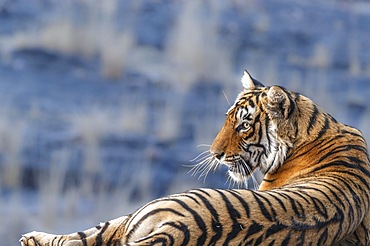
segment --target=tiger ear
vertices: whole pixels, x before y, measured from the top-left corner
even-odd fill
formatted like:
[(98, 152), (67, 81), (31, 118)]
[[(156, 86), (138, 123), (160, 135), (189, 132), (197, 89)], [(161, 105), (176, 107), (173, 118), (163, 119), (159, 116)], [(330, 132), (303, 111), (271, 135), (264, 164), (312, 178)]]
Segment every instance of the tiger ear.
[(282, 88), (277, 86), (273, 86), (268, 89), (267, 95), (267, 109), (270, 116), (272, 120), (275, 124), (277, 128), (277, 134), (281, 140), (291, 144), (292, 140), (296, 138), (297, 131), (296, 130), (296, 118), (293, 116), (296, 108), (296, 105), (290, 94)]
[(278, 86), (274, 86), (270, 87), (267, 93), (268, 104), (267, 105), (271, 115), (273, 119), (289, 119), (295, 109), (295, 103), (292, 99), (290, 95), (282, 88)]
[(243, 76), (241, 79), (242, 84), (245, 89), (254, 89), (255, 87), (254, 81), (253, 80), (248, 71), (245, 68)]
[(241, 79), (242, 84), (243, 86), (246, 90), (250, 90), (255, 88), (258, 87), (264, 87), (264, 85), (260, 82), (253, 78), (247, 70), (245, 68), (243, 76)]

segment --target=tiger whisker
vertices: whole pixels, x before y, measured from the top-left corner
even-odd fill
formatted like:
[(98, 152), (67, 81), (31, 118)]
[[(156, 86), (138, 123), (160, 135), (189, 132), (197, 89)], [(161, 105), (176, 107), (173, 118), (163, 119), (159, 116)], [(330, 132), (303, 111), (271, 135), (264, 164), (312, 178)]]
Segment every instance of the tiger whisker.
[(212, 161), (213, 163), (213, 156), (209, 155), (205, 157), (196, 164), (193, 166), (202, 166), (210, 164)]
[(209, 144), (200, 144), (196, 147), (208, 147), (208, 148), (212, 146)]
[(229, 189), (235, 186), (236, 180), (234, 178), (233, 179), (229, 173), (228, 172), (228, 176), (226, 181), (225, 184), (228, 183), (229, 183), (228, 187)]
[(240, 172), (242, 176), (242, 180), (244, 180), (239, 183), (243, 183), (245, 188), (248, 188), (248, 175), (249, 171), (244, 167), (242, 160), (240, 160), (238, 162), (240, 165), (239, 164), (240, 168)]
[(224, 90), (222, 90), (222, 92), (224, 96), (225, 97), (227, 102), (229, 106), (231, 106), (230, 102)]
[(218, 163), (213, 157), (211, 158), (210, 158), (204, 161), (205, 164), (203, 165), (204, 169), (203, 167), (201, 174), (200, 173), (199, 178), (202, 177), (204, 177), (204, 183), (205, 181), (205, 180), (209, 172), (216, 169), (218, 165)]
[(204, 177), (203, 180), (204, 183), (205, 181), (205, 180), (208, 175), (208, 174), (212, 168), (211, 164), (210, 166), (209, 164), (199, 176), (199, 178)]
[(195, 159), (191, 160), (192, 162), (197, 161), (198, 161), (197, 163), (188, 165), (183, 165), (184, 167), (188, 167), (193, 169), (197, 167), (199, 167), (205, 164), (205, 162), (210, 161), (209, 159), (211, 159), (214, 157), (210, 154), (208, 154), (201, 157), (200, 159), (198, 156), (196, 161)]
[(230, 175), (227, 173), (227, 175), (226, 180), (224, 184), (225, 186), (228, 182), (229, 184), (228, 188), (230, 188), (230, 185), (231, 181), (230, 180), (232, 179)]
[[(244, 167), (243, 169), (241, 165), (237, 165), (237, 169), (238, 173), (239, 173), (241, 174), (243, 179), (244, 179), (245, 173)], [(241, 183), (243, 183), (242, 181), (238, 181), (237, 184), (237, 188), (240, 189), (240, 187)]]
[(202, 152), (194, 158), (189, 161), (192, 162), (193, 162), (203, 158), (204, 156), (208, 157), (206, 156), (211, 156), (210, 152), (211, 151), (207, 150)]
[(218, 167), (219, 163), (209, 152), (209, 154), (205, 154), (210, 151), (206, 151), (204, 152), (203, 152), (195, 158), (195, 160), (197, 159), (199, 160), (200, 159), (201, 161), (192, 166), (191, 170), (188, 171), (192, 173), (192, 176), (199, 174), (199, 178), (204, 177), (204, 182), (209, 172), (214, 170)]
[(241, 172), (243, 180), (243, 185), (244, 183), (245, 188), (249, 188), (248, 185), (248, 179), (249, 175), (247, 174), (250, 174), (250, 171), (248, 167), (242, 159), (239, 159), (238, 162), (239, 166), (240, 166), (242, 171)]
[(235, 182), (234, 179), (233, 180), (231, 176), (228, 176), (227, 181), (229, 185), (228, 184), (228, 188), (229, 190), (232, 186), (233, 188), (232, 182)]
[[(244, 159), (240, 159), (240, 162), (241, 164), (248, 173), (250, 175), (246, 175), (247, 178), (249, 176), (252, 180), (253, 185), (255, 190), (258, 190), (259, 184), (255, 177), (254, 178), (254, 174), (250, 168), (246, 163)], [(248, 184), (246, 184), (246, 188), (248, 188)]]

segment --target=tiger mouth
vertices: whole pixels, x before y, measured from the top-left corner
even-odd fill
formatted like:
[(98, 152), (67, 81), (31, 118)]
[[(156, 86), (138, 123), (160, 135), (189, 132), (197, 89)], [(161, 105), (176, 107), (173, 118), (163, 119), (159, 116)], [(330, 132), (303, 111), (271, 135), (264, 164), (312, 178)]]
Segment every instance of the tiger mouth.
[(247, 163), (245, 164), (248, 168), (248, 170), (244, 170), (247, 168), (243, 165), (238, 163), (239, 164), (233, 164), (235, 165), (228, 166), (228, 170), (229, 172), (238, 173), (242, 173), (244, 171), (247, 171), (247, 173), (251, 172), (249, 171), (250, 170), (251, 170), (252, 170), (252, 166), (251, 168)]
[[(228, 171), (234, 173), (240, 173), (246, 171), (248, 172), (246, 173), (252, 172), (250, 171), (254, 170), (254, 167), (250, 165), (250, 163), (248, 161), (241, 157), (236, 157), (238, 158), (231, 158), (221, 163), (225, 165), (228, 167)], [(248, 170), (245, 170), (246, 169)]]
[(235, 166), (228, 166), (228, 171), (233, 172), (237, 172), (237, 167)]

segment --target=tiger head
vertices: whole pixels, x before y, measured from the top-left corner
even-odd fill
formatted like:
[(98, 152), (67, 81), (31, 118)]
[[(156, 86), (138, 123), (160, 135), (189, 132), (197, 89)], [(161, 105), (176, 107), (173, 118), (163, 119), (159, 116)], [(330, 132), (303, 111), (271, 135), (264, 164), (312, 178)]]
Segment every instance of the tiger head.
[(274, 173), (285, 160), (291, 147), (292, 147), (297, 134), (296, 119), (296, 114), (297, 108), (295, 100), (296, 94), (288, 91), (281, 87), (277, 86), (266, 87), (258, 81), (252, 78), (246, 70), (241, 80), (244, 90), (238, 96), (235, 102), (228, 111), (225, 123), (212, 144), (210, 151), (216, 163), (227, 165), (230, 177), (239, 182), (246, 180), (257, 167), (264, 173)]

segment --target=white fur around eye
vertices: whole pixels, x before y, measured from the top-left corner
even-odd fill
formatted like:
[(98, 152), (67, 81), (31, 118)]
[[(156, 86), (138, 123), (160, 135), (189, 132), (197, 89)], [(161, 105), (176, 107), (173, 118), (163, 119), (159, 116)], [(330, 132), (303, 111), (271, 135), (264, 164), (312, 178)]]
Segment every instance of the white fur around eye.
[(252, 106), (247, 106), (247, 108), (240, 108), (237, 113), (237, 117), (238, 125), (240, 125), (244, 123), (244, 122), (249, 123), (250, 119), (252, 119), (255, 112), (255, 108), (251, 107)]
[(241, 133), (249, 131), (251, 127), (251, 122), (252, 116), (255, 111), (254, 107), (248, 106), (245, 108), (241, 108), (237, 111), (236, 115), (237, 119), (237, 123), (236, 130)]

